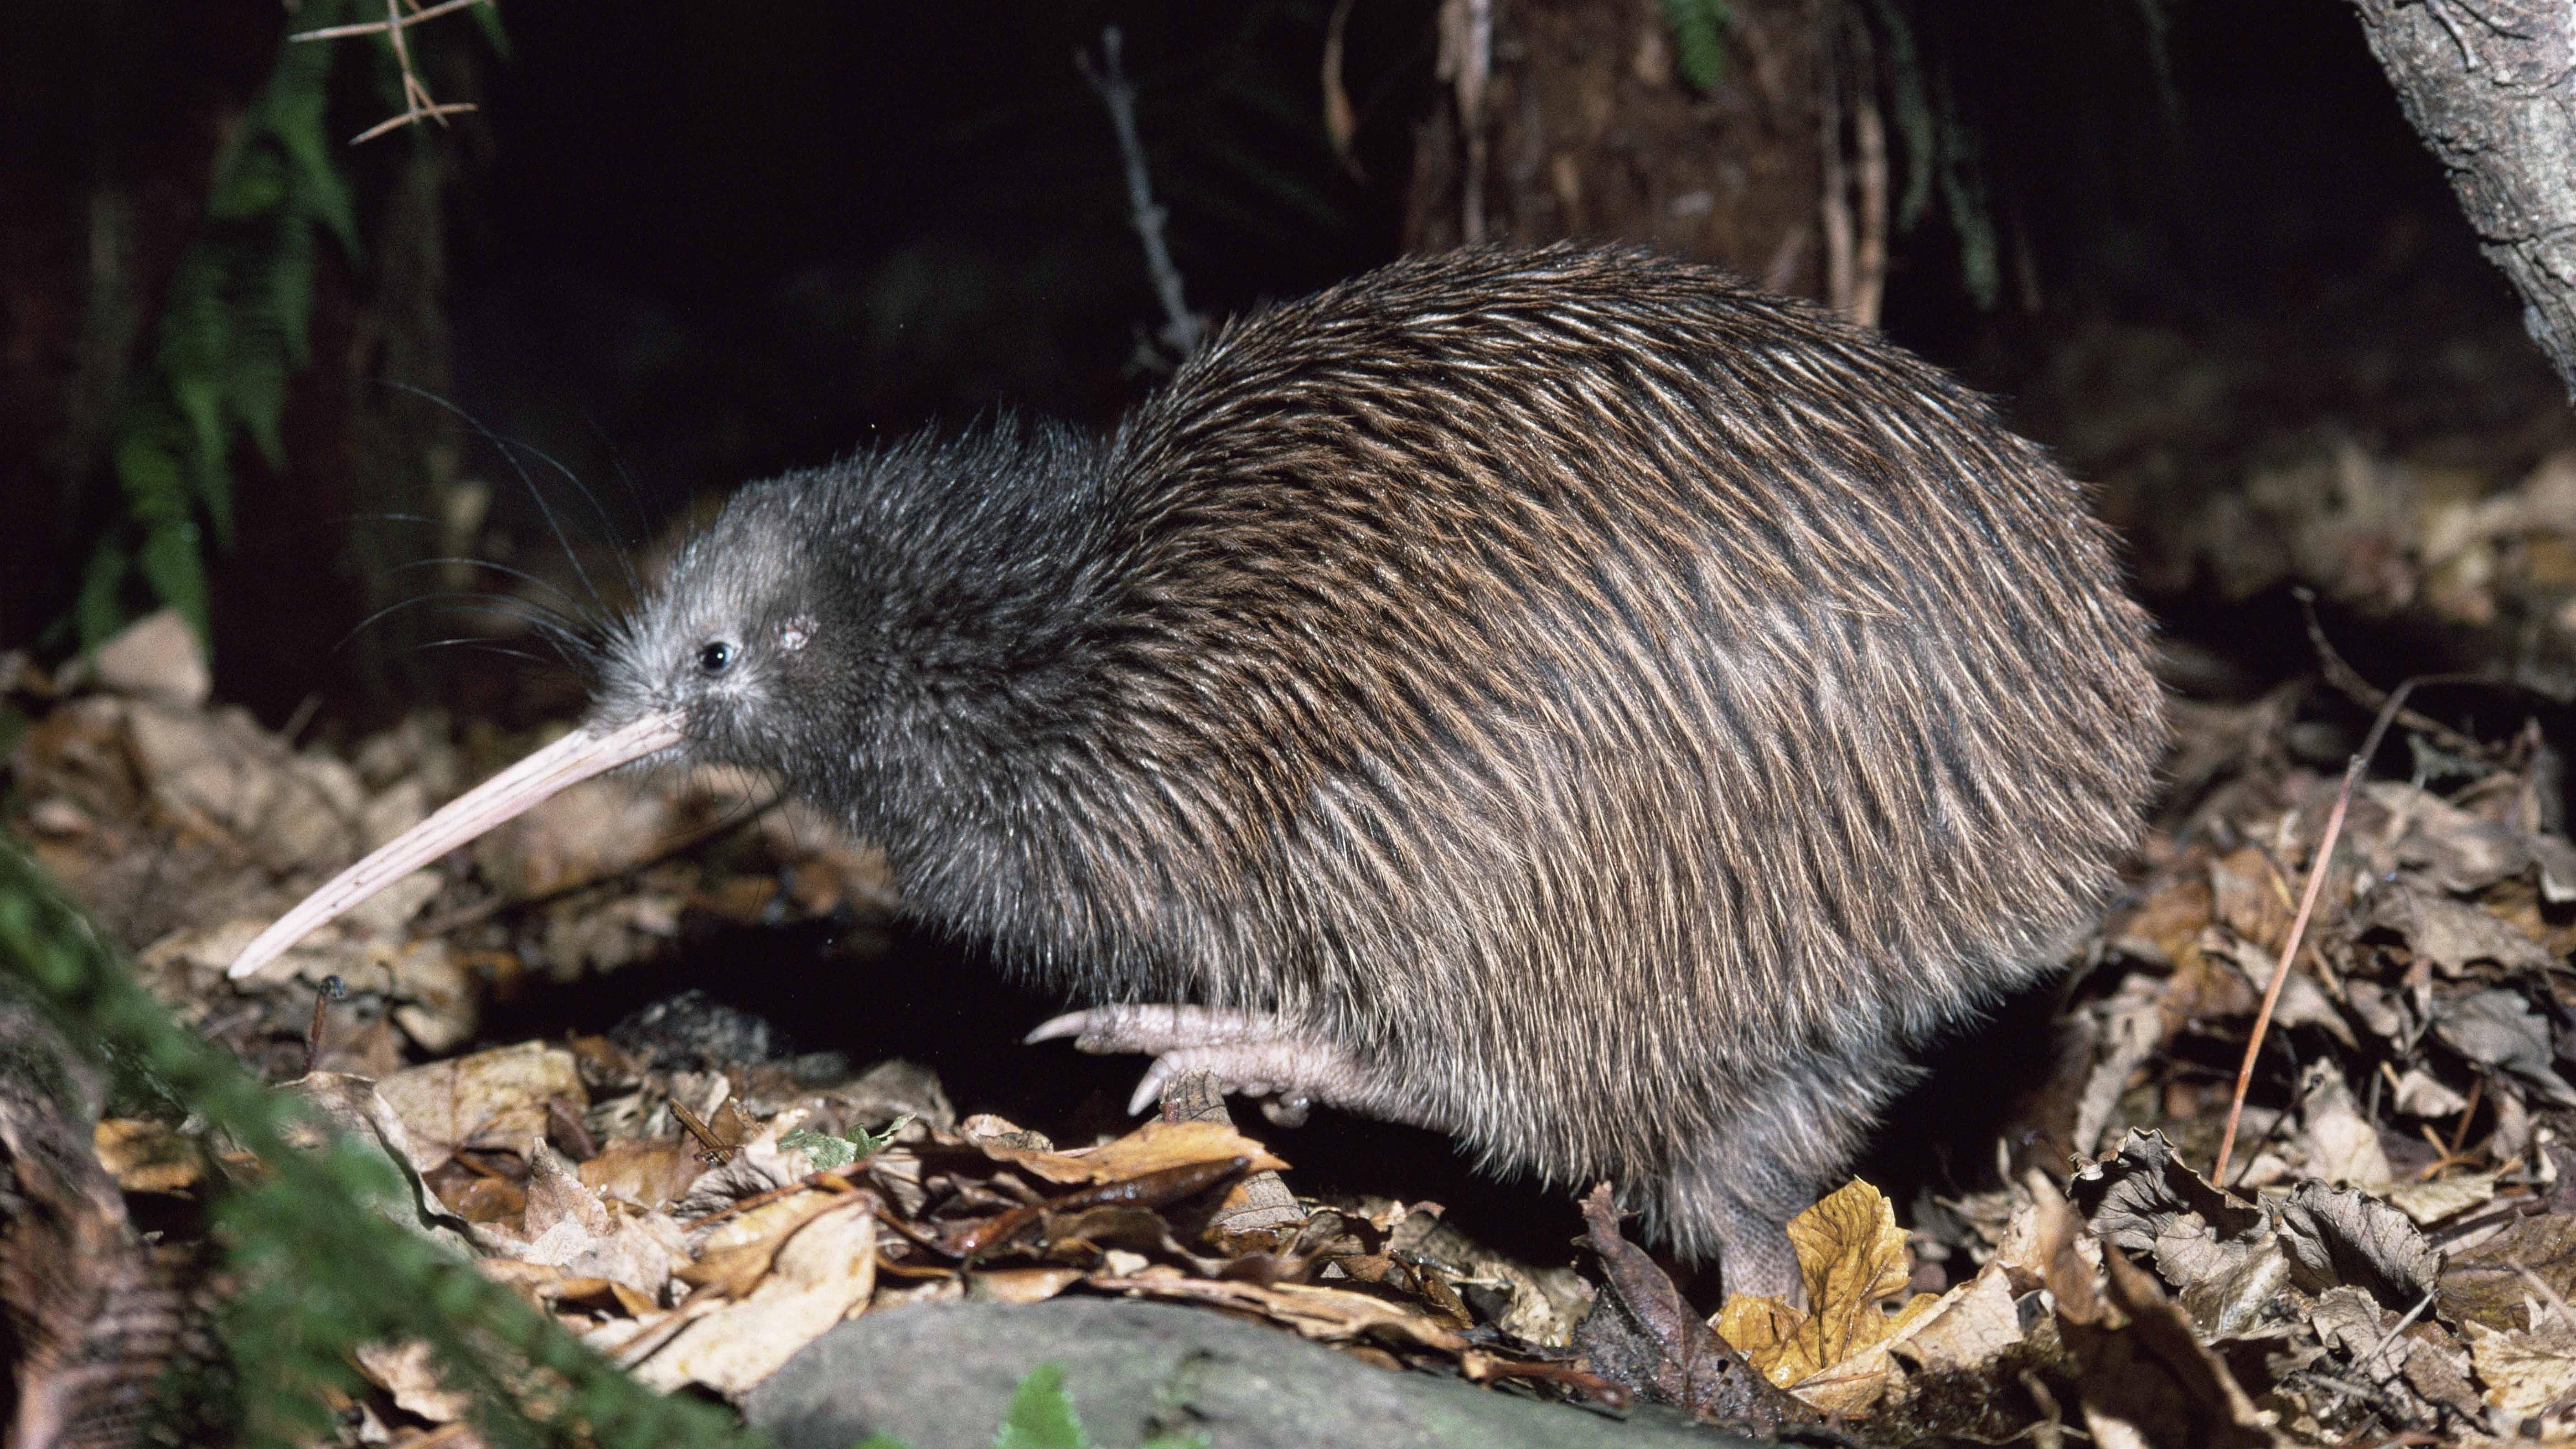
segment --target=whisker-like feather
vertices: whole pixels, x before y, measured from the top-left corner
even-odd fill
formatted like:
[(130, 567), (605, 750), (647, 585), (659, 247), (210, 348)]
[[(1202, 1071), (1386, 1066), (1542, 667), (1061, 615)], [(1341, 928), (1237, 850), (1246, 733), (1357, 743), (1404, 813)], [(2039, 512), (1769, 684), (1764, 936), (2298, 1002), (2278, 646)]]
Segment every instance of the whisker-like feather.
[(445, 399), (422, 389), (398, 382), (387, 382), (387, 386), (409, 393), (445, 410), (464, 422), (500, 453), (518, 476), (596, 608), (604, 616), (610, 611), (587, 573), (545, 494), (519, 460), (511, 445), (495, 433), (478, 418)]

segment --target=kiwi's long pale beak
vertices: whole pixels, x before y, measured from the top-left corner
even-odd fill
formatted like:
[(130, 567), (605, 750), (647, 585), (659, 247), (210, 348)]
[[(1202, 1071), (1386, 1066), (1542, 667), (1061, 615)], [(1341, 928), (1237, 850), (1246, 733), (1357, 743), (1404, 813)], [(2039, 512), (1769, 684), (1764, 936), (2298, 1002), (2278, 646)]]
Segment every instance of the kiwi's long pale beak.
[(521, 814), (569, 785), (682, 742), (678, 714), (657, 711), (608, 732), (579, 728), (470, 790), (332, 879), (262, 932), (231, 965), (228, 975), (237, 979), (260, 969), (310, 933), (452, 849)]

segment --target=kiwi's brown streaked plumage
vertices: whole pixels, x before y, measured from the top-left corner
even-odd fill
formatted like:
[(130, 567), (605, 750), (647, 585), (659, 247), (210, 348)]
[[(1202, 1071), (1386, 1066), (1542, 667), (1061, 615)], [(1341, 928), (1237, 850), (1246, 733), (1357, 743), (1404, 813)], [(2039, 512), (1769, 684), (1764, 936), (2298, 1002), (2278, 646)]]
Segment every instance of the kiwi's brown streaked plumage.
[(660, 713), (679, 721), (684, 751), (772, 767), (888, 850), (909, 906), (1090, 1002), (1189, 1001), (1273, 1022), (1332, 1064), (1315, 1096), (1453, 1133), (1493, 1165), (1571, 1184), (1610, 1176), (1684, 1254), (1721, 1257), (1731, 1289), (1788, 1286), (1780, 1224), (1840, 1172), (1924, 1039), (2047, 968), (2111, 888), (2162, 734), (2147, 635), (2077, 484), (1941, 372), (1818, 309), (1638, 251), (1560, 248), (1413, 259), (1231, 325), (1105, 441), (1018, 423), (891, 449), (749, 488), (679, 556), (665, 585), (614, 638), (592, 728)]

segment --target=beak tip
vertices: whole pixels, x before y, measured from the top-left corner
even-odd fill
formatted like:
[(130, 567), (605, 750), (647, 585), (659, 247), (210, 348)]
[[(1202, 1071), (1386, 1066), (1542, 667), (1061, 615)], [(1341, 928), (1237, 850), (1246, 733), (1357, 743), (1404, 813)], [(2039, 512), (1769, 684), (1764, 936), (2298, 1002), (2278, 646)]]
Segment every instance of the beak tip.
[(229, 965), (226, 971), (227, 979), (238, 981), (251, 977), (284, 954), (282, 949), (263, 940), (256, 940)]
[(476, 787), (340, 874), (252, 940), (226, 970), (227, 979), (244, 980), (276, 962), (306, 935), (340, 916), (392, 882), (575, 782), (683, 742), (677, 716), (661, 713), (644, 716), (602, 735), (579, 728)]

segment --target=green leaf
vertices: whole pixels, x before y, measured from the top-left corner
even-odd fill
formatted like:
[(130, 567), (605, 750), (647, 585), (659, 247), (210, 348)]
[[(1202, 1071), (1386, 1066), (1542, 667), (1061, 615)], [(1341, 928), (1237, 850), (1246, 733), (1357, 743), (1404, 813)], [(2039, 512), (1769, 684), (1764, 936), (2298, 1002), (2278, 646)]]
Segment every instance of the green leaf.
[[(327, 100), (326, 75), (305, 87), (278, 89), (272, 80), (273, 100), (268, 109), (273, 131), (289, 162), (295, 182), (296, 208), (300, 215), (324, 222), (352, 257), (360, 251), (352, 202), (346, 181), (334, 161), (335, 147), (324, 131)], [(314, 46), (304, 48), (324, 51), (327, 59), (328, 47)]]
[[(348, 1357), (356, 1343), (419, 1338), (432, 1345), (441, 1381), (477, 1399), (476, 1430), (497, 1449), (518, 1445), (629, 1449), (753, 1449), (726, 1414), (682, 1397), (665, 1398), (634, 1383), (497, 1284), (358, 1204), (387, 1182), (385, 1165), (369, 1151), (300, 1152), (285, 1145), (284, 1129), (311, 1115), (251, 1082), (231, 1058), (178, 1028), (4, 831), (0, 831), (0, 976), (27, 983), (80, 1049), (113, 1062), (125, 1078), (176, 1114), (184, 1108), (260, 1159), (263, 1170), (228, 1180), (212, 1203), (225, 1278), (238, 1288), (219, 1318), (239, 1386), (240, 1431), (224, 1440), (254, 1446), (309, 1444), (335, 1428), (322, 1391), (361, 1388)], [(528, 1374), (539, 1363), (559, 1378)]]
[(139, 571), (161, 602), (177, 609), (204, 645), (211, 649), (210, 605), (197, 528), (193, 521), (184, 518), (152, 528), (147, 534), (137, 557)]
[(994, 1449), (1092, 1449), (1080, 1425), (1070, 1396), (1063, 1386), (1063, 1365), (1051, 1362), (1038, 1365), (1019, 1383), (1004, 1421), (994, 1440)]
[(248, 432), (271, 470), (282, 470), (286, 461), (281, 429), (283, 409), (289, 377), (286, 357), (273, 354), (237, 360), (229, 378), (228, 414)]
[(1910, 24), (1892, 0), (1873, 0), (1880, 31), (1885, 39), (1894, 94), (1894, 112), (1906, 159), (1906, 178), (1897, 216), (1897, 229), (1910, 232), (1926, 214), (1931, 195), (1935, 163), (1939, 150), (1936, 121), (1925, 92), (1922, 64)]
[(856, 1129), (846, 1138), (805, 1130), (789, 1133), (779, 1140), (782, 1147), (805, 1150), (816, 1171), (831, 1171), (874, 1156), (888, 1145), (915, 1120), (914, 1114), (904, 1112), (879, 1131), (872, 1133), (863, 1128)]
[(80, 649), (86, 652), (111, 638), (126, 621), (121, 601), (123, 587), (131, 568), (130, 554), (114, 534), (100, 541), (85, 568), (73, 612)]
[(828, 1172), (849, 1164), (857, 1158), (856, 1148), (846, 1139), (829, 1134), (807, 1130), (800, 1130), (786, 1134), (779, 1139), (781, 1149), (804, 1151), (817, 1172)]
[(174, 276), (165, 306), (155, 360), (167, 374), (212, 376), (220, 373), (230, 351), (231, 324), (224, 298), (224, 271), (215, 247), (202, 240), (183, 259)]
[(264, 216), (280, 208), (287, 201), (289, 180), (283, 158), (270, 146), (246, 145), (227, 159), (231, 163), (218, 176), (208, 202), (207, 216), (214, 221), (241, 221)]
[(119, 438), (114, 457), (115, 470), (130, 518), (151, 528), (185, 520), (192, 512), (181, 462), (172, 452), (165, 437), (139, 431)]
[(500, 17), (496, 3), (488, 3), (472, 8), (469, 12), (475, 19), (485, 38), (497, 57), (505, 61), (513, 58), (512, 43)]
[(230, 491), (224, 388), (229, 379), (220, 374), (178, 373), (167, 379), (172, 401), (186, 425), (188, 467), (184, 476), (196, 496), (222, 517), (218, 531), (228, 535)]
[(879, 1432), (853, 1446), (853, 1449), (911, 1449), (907, 1443), (883, 1432)]
[(270, 256), (264, 280), (263, 312), (272, 319), (287, 362), (298, 371), (308, 365), (310, 322), (314, 298), (317, 251), (313, 229), (308, 225), (291, 225), (284, 227)]
[(1663, 0), (1665, 15), (1673, 36), (1677, 65), (1686, 82), (1703, 94), (1715, 91), (1723, 79), (1725, 52), (1722, 34), (1733, 18), (1728, 0)]

